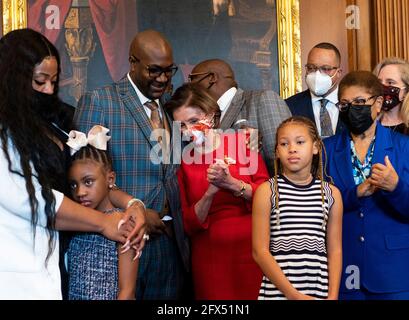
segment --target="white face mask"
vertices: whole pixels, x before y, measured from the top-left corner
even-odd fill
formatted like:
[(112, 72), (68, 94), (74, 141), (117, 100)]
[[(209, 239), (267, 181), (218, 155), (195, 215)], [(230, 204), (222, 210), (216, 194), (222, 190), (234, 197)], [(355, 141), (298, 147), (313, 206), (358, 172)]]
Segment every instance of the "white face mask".
[(203, 131), (197, 130), (187, 130), (183, 132), (184, 140), (193, 142), (196, 146), (200, 146), (205, 142), (206, 138), (205, 134)]
[(310, 91), (314, 93), (317, 96), (322, 96), (324, 95), (331, 89), (332, 85), (332, 77), (326, 74), (322, 74), (318, 69), (315, 73), (311, 73), (307, 74), (306, 79), (306, 83)]
[(206, 137), (205, 132), (206, 131), (213, 128), (214, 126), (214, 115), (209, 115), (211, 116), (206, 117), (200, 121), (183, 132), (183, 134), (186, 140), (192, 140), (193, 142), (196, 146), (200, 146), (206, 141)]

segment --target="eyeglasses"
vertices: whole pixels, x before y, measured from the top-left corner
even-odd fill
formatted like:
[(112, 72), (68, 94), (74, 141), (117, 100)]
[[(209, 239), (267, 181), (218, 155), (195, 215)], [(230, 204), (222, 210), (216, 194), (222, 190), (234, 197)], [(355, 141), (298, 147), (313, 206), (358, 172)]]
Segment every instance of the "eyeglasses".
[[(188, 78), (189, 82), (199, 83), (210, 75), (213, 74), (215, 74), (217, 72), (209, 71), (208, 72), (204, 72), (192, 73), (188, 75)], [(223, 75), (218, 73), (218, 77), (221, 78), (227, 78), (235, 80), (234, 79), (234, 75)], [(198, 80), (194, 81), (193, 82), (193, 77), (199, 76), (202, 75), (204, 76)], [(233, 86), (237, 86), (237, 85), (234, 80), (235, 85)]]
[[(167, 78), (169, 78), (175, 75), (179, 68), (175, 65), (169, 66), (171, 67), (164, 68), (157, 66), (146, 65), (146, 69), (148, 70), (149, 76), (149, 77), (153, 78), (157, 78), (161, 76), (164, 73)], [(130, 58), (130, 62), (133, 63), (137, 62), (142, 63), (140, 59), (136, 58), (135, 56), (131, 56)]]
[(368, 98), (357, 98), (353, 100), (350, 102), (340, 102), (336, 103), (336, 105), (340, 112), (344, 112), (348, 110), (353, 105), (359, 105), (364, 106), (370, 100), (374, 98), (375, 98), (379, 97), (375, 95)]
[(199, 80), (195, 81), (194, 82), (198, 83), (205, 79), (205, 78), (211, 74), (213, 73), (209, 71), (210, 72), (204, 72), (190, 73), (188, 76), (188, 78), (189, 82), (193, 82), (193, 77), (196, 77), (202, 75), (204, 76)]
[(322, 66), (319, 67), (313, 64), (306, 64), (305, 66), (307, 74), (315, 72), (318, 70), (322, 73), (329, 74), (327, 75), (331, 74), (332, 71), (337, 69), (340, 67), (334, 67), (326, 65)]

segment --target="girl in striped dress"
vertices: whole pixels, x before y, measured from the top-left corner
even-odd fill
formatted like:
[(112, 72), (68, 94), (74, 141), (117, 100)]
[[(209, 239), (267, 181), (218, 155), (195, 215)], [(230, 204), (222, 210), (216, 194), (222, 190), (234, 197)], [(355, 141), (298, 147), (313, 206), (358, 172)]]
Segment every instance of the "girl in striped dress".
[(258, 299), (337, 299), (341, 275), (342, 259), (342, 200), (339, 190), (334, 186), (323, 180), (322, 152), (323, 145), (315, 126), (309, 119), (302, 117), (292, 117), (283, 122), (277, 130), (276, 137), (275, 176), (258, 187), (254, 196), (252, 233), (253, 243), (253, 257), (264, 273)]

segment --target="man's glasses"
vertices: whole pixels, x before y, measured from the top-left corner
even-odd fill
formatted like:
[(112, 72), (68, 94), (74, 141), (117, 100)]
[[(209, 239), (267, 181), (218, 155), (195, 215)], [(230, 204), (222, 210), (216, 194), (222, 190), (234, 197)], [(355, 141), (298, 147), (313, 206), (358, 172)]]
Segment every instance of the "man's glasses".
[[(213, 73), (211, 72), (199, 72), (195, 73), (190, 73), (188, 76), (188, 78), (189, 82), (193, 82), (198, 83), (205, 79), (207, 77), (211, 74)], [(204, 76), (199, 79), (200, 80), (193, 81), (193, 77)]]
[(336, 105), (340, 112), (344, 112), (348, 110), (353, 105), (359, 105), (364, 106), (370, 100), (374, 98), (375, 98), (379, 97), (375, 95), (368, 98), (357, 98), (353, 100), (350, 102), (340, 102), (336, 103)]
[[(204, 72), (190, 73), (188, 76), (189, 83), (190, 82), (199, 83), (210, 75), (213, 74), (217, 73), (213, 71), (207, 71), (209, 72)], [(219, 73), (218, 72), (218, 77), (223, 78), (229, 78), (234, 80), (234, 76), (232, 75), (223, 75)], [(197, 76), (202, 76), (200, 79), (196, 80), (192, 79), (195, 77), (199, 77)], [(237, 85), (236, 83), (235, 86)]]
[[(169, 66), (171, 67), (164, 68), (157, 66), (146, 65), (146, 69), (148, 70), (149, 76), (149, 77), (153, 78), (157, 78), (161, 76), (164, 73), (167, 78), (169, 78), (175, 75), (179, 68), (175, 65)], [(137, 62), (142, 63), (140, 59), (136, 58), (135, 56), (131, 56), (130, 61), (134, 63), (135, 62)]]
[(318, 70), (322, 73), (324, 73), (329, 75), (333, 72), (332, 71), (337, 69), (340, 67), (334, 67), (326, 65), (317, 67), (319, 66), (317, 66), (312, 64), (306, 64), (305, 66), (307, 74), (315, 72)]

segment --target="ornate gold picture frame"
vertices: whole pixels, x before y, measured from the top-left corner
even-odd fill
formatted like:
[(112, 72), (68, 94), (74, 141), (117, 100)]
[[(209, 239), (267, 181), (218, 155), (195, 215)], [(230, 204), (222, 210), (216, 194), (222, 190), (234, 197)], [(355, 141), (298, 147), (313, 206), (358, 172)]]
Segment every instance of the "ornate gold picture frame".
[[(299, 4), (299, 0), (276, 0), (277, 31), (278, 63), (279, 71), (280, 93), (281, 97), (286, 98), (296, 93), (301, 91), (302, 87), (301, 49), (300, 44)], [(27, 0), (2, 0), (2, 35), (14, 29), (23, 28), (27, 26)]]
[(3, 14), (2, 23), (2, 33), (3, 35), (13, 30), (26, 27), (27, 25), (27, 0), (2, 0), (2, 16)]

